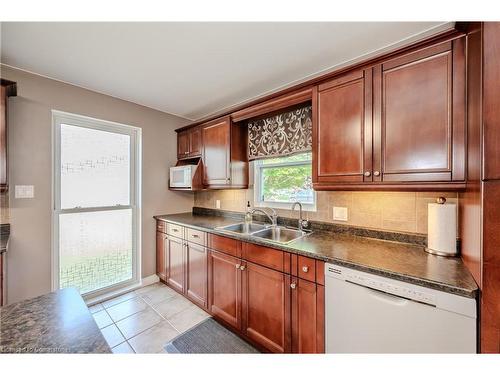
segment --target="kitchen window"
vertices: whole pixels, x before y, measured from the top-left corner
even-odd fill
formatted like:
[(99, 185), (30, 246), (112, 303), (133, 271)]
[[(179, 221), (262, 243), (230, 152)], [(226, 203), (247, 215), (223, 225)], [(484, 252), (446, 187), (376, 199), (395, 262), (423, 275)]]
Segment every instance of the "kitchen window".
[(254, 176), (255, 206), (289, 209), (291, 204), (296, 201), (301, 202), (305, 210), (315, 211), (316, 195), (312, 187), (312, 153), (308, 152), (282, 157), (261, 159), (254, 161)]
[(134, 127), (57, 111), (53, 111), (54, 146), (53, 245), (52, 284), (53, 290), (68, 287), (76, 287), (83, 296), (91, 298), (138, 283), (140, 278), (140, 153), (141, 129)]

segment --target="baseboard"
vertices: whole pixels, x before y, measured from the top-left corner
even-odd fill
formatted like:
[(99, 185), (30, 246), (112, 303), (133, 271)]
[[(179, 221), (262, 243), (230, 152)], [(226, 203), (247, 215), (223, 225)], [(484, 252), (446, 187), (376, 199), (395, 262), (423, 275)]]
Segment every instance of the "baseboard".
[(102, 302), (119, 296), (140, 288), (156, 283), (160, 281), (159, 277), (155, 274), (148, 276), (143, 278), (137, 283), (118, 289), (114, 290), (102, 295), (90, 298), (84, 298), (85, 303), (89, 306), (91, 306)]

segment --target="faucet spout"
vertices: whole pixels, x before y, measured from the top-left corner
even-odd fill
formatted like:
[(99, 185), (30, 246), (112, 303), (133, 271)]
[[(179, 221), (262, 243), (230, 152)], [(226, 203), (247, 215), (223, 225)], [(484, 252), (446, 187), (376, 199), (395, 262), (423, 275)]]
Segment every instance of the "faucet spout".
[(308, 226), (308, 221), (303, 219), (303, 208), (301, 203), (297, 201), (292, 204), (291, 211), (294, 211), (295, 208), (298, 204), (299, 208), (298, 228), (301, 232), (304, 232), (304, 228)]
[(277, 218), (278, 216), (276, 212), (273, 208), (269, 208), (270, 211), (271, 209), (271, 214), (270, 214), (263, 209), (261, 208), (254, 208), (249, 212), (253, 215), (255, 212), (259, 212), (267, 217), (271, 222), (273, 226), (276, 226), (277, 224)]

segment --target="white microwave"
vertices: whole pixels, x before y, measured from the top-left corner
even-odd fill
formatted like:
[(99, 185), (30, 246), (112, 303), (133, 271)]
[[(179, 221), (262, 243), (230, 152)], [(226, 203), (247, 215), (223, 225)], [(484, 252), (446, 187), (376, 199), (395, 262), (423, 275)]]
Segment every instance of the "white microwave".
[(184, 165), (182, 166), (170, 167), (170, 187), (181, 188), (192, 188), (192, 180), (196, 171), (197, 165)]

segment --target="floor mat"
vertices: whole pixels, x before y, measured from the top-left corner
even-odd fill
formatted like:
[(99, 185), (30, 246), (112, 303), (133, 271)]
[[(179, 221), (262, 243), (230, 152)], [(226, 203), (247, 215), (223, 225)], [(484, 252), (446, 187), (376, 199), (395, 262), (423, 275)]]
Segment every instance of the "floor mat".
[(169, 353), (188, 353), (199, 354), (203, 353), (212, 354), (230, 354), (247, 353), (245, 354), (259, 353), (259, 351), (230, 331), (218, 323), (213, 318), (209, 318), (184, 333), (165, 345), (165, 350)]

